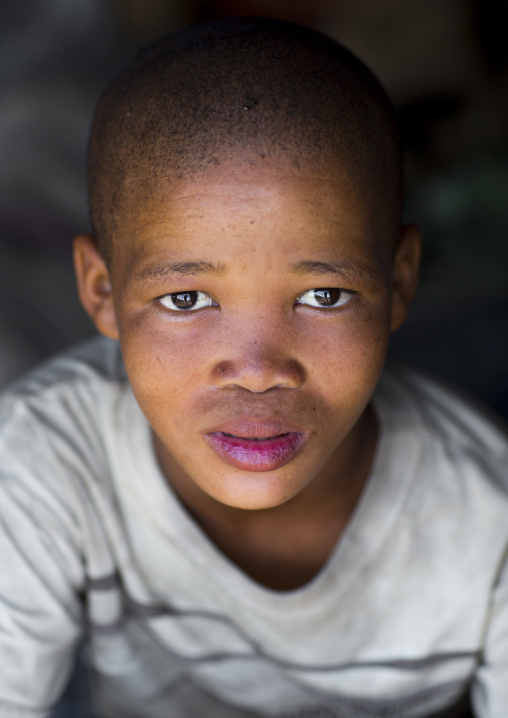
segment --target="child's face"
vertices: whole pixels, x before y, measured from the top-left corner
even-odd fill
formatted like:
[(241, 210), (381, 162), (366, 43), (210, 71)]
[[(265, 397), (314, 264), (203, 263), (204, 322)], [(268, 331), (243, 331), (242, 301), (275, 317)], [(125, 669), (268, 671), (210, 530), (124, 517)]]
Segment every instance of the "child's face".
[(75, 245), (82, 300), (103, 333), (120, 338), (125, 364), (135, 396), (155, 432), (163, 464), (179, 472), (219, 502), (247, 510), (279, 506), (297, 494), (320, 473), (340, 468), (346, 439), (358, 428), (383, 366), (390, 329), (401, 324), (416, 281), (418, 244), (413, 230), (405, 228), (396, 254), (387, 222), (370, 208), (364, 194), (353, 187), (344, 173), (325, 168), (318, 172), (277, 164), (239, 168), (230, 161), (191, 181), (178, 183), (118, 230), (113, 249), (110, 296), (107, 271), (91, 242), (82, 236)]

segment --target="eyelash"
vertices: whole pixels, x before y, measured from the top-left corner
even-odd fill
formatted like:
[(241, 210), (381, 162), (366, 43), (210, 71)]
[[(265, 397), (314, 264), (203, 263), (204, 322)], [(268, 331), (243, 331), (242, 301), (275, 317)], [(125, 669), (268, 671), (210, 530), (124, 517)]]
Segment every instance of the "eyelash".
[[(315, 288), (307, 290), (297, 297), (294, 305), (307, 306), (318, 309), (337, 309), (347, 304), (355, 296), (357, 292), (340, 288)], [(178, 313), (195, 312), (207, 307), (217, 307), (218, 305), (211, 296), (204, 292), (197, 290), (191, 290), (166, 294), (159, 297), (155, 300), (163, 307), (169, 311)], [(315, 297), (316, 304), (301, 301), (302, 297), (312, 292), (319, 296), (324, 300), (328, 300), (332, 303), (326, 304), (327, 303), (320, 304), (319, 300)], [(178, 307), (174, 304), (178, 297), (181, 302), (191, 305)], [(173, 303), (173, 307), (167, 306), (163, 300), (167, 300)], [(199, 303), (201, 306), (194, 306)]]
[[(326, 288), (313, 288), (302, 293), (297, 299), (295, 303), (300, 305), (313, 307), (319, 309), (336, 309), (348, 303), (356, 295), (356, 291), (337, 288), (324, 287)], [(323, 299), (333, 300), (328, 304), (320, 304), (316, 298), (316, 304), (311, 304), (300, 301), (305, 294), (312, 293), (319, 296)], [(344, 302), (340, 300), (345, 299)], [(338, 305), (337, 302), (341, 302)]]
[[(207, 293), (196, 290), (191, 290), (167, 294), (157, 298), (157, 302), (170, 311), (180, 313), (197, 311), (200, 309), (211, 306), (217, 306), (213, 299)], [(191, 306), (183, 307), (171, 307), (166, 305), (163, 300), (168, 300), (174, 303), (177, 297), (182, 297), (181, 301), (189, 303), (195, 300)], [(209, 302), (195, 308), (195, 303), (202, 302), (205, 297)]]

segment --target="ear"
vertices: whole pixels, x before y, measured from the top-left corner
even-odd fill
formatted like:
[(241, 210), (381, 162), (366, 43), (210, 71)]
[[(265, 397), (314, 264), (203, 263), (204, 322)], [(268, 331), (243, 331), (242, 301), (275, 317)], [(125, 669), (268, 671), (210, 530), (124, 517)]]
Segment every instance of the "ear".
[(85, 310), (91, 318), (99, 332), (113, 339), (119, 339), (119, 332), (113, 303), (110, 276), (107, 266), (98, 249), (93, 237), (83, 234), (77, 236), (74, 241), (74, 263), (80, 300)]
[(417, 288), (419, 267), (421, 254), (421, 237), (419, 229), (415, 225), (410, 224), (402, 226), (400, 239), (394, 255), (393, 266), (393, 280), (391, 326), (392, 331), (400, 327), (406, 318), (408, 310)]

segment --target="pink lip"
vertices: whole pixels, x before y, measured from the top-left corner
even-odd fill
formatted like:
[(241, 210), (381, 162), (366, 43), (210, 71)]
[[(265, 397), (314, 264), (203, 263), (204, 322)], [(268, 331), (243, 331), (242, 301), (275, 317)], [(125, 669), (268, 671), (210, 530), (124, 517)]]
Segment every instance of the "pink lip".
[(265, 421), (261, 422), (247, 419), (241, 419), (221, 425), (217, 430), (210, 433), (205, 436), (212, 449), (227, 463), (242, 470), (257, 472), (270, 471), (280, 468), (292, 460), (308, 438), (306, 434), (293, 430), (277, 421)]

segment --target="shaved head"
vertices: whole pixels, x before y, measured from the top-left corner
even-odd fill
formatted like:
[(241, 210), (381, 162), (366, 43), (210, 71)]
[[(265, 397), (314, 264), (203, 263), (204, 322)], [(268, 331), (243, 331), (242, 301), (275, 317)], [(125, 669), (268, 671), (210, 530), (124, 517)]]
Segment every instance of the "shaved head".
[(372, 205), (374, 211), (397, 232), (401, 219), (402, 191), (402, 155), (398, 127), (392, 105), (374, 75), (343, 46), (317, 32), (296, 25), (269, 19), (232, 18), (187, 28), (140, 50), (109, 86), (98, 104), (90, 136), (88, 168), (89, 194), (92, 227), (101, 252), (109, 260), (112, 239), (121, 221), (142, 204), (161, 195), (171, 183), (192, 179), (227, 160), (239, 163), (290, 162), (297, 169), (335, 166), (346, 172)]

